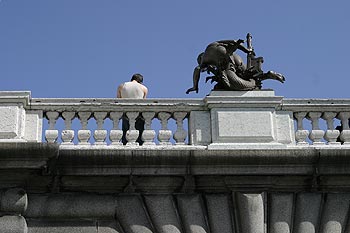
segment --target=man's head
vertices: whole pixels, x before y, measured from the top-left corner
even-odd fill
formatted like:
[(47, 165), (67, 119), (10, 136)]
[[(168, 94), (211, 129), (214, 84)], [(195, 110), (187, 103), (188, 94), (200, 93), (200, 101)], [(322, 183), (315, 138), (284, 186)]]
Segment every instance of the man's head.
[(131, 79), (131, 81), (135, 81), (134, 80), (138, 82), (139, 83), (143, 83), (143, 76), (142, 75), (137, 73), (138, 74), (134, 74)]

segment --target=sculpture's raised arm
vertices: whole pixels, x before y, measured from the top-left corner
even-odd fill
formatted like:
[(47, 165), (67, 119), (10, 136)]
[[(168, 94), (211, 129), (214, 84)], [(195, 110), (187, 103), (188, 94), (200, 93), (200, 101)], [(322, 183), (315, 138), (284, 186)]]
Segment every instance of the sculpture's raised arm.
[(188, 89), (186, 92), (186, 94), (188, 94), (193, 91), (197, 91), (195, 92), (198, 93), (198, 85), (200, 77), (201, 70), (200, 65), (199, 65), (195, 67), (193, 74), (193, 87)]
[(241, 39), (237, 40), (224, 40), (216, 41), (226, 48), (228, 56), (229, 55), (230, 55), (238, 49), (246, 53), (250, 53), (251, 51), (244, 47), (242, 44), (245, 41)]

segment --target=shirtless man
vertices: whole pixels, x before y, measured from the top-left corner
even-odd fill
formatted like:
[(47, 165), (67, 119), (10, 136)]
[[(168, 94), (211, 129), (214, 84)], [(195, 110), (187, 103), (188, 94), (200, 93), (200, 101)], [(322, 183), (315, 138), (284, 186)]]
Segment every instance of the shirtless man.
[[(117, 93), (117, 98), (125, 98), (144, 99), (147, 97), (148, 91), (147, 87), (142, 84), (143, 82), (143, 76), (140, 74), (134, 74), (132, 77), (130, 82), (126, 82), (120, 85), (119, 85)], [(144, 130), (144, 119), (140, 115), (136, 120), (135, 125), (135, 129), (140, 131), (139, 132), (139, 136), (137, 140), (136, 140), (141, 146), (143, 143), (142, 138), (142, 134)], [(127, 117), (123, 115), (122, 122), (122, 127), (123, 133), (122, 142), (125, 146), (127, 142), (126, 138), (126, 134), (130, 127), (129, 121)]]
[(143, 82), (143, 76), (140, 74), (134, 74), (132, 77), (130, 82), (126, 82), (120, 85), (119, 85), (117, 93), (117, 98), (129, 98), (144, 99), (147, 97), (148, 91), (147, 87), (142, 84)]

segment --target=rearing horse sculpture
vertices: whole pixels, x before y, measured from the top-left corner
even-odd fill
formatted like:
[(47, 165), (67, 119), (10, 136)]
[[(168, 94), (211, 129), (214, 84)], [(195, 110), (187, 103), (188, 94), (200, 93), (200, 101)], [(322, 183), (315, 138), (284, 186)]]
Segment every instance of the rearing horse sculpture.
[[(211, 73), (215, 76), (210, 76), (206, 78), (206, 81), (217, 82), (213, 90), (226, 90), (241, 91), (246, 90), (261, 89), (263, 80), (270, 79), (278, 80), (283, 83), (285, 79), (283, 75), (273, 71), (263, 72), (261, 68), (263, 61), (263, 57), (256, 57), (251, 42), (251, 36), (248, 32), (247, 37), (247, 49), (242, 44), (244, 41), (240, 39), (238, 40), (223, 40), (214, 42), (208, 45), (205, 51), (199, 55), (197, 59), (198, 65), (194, 70), (193, 77), (193, 87), (186, 91), (187, 94), (193, 91), (198, 92), (198, 84), (200, 77), (200, 73), (203, 72)], [(247, 65), (245, 65), (241, 57), (234, 52), (238, 49), (247, 54)]]

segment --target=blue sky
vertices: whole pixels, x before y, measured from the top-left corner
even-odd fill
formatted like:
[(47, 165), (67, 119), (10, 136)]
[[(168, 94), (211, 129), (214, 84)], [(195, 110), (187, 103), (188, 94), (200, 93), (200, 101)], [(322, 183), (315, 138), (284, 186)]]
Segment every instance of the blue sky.
[(184, 94), (186, 90), (192, 86), (192, 75), (197, 56), (211, 42), (224, 39), (244, 39), (249, 31), (252, 35), (256, 55), (264, 57), (263, 71), (274, 70), (284, 74), (287, 80), (284, 84), (274, 81), (265, 81), (262, 87), (275, 89), (277, 95), (293, 98), (350, 98), (349, 84), (350, 29), (350, 1), (345, 0), (325, 1), (303, 1), (299, 0), (289, 1), (266, 0), (238, 1), (229, 0), (201, 1), (182, 0), (174, 1), (166, 1), (68, 0), (0, 0), (0, 66), (1, 90), (31, 90), (33, 97), (67, 97), (110, 98), (115, 97), (117, 87), (121, 82), (128, 81), (133, 73), (142, 73), (149, 90), (149, 98), (203, 98), (214, 85), (204, 83), (205, 75), (202, 75), (199, 93)]

